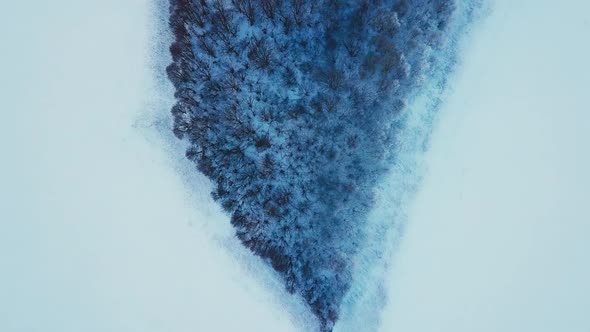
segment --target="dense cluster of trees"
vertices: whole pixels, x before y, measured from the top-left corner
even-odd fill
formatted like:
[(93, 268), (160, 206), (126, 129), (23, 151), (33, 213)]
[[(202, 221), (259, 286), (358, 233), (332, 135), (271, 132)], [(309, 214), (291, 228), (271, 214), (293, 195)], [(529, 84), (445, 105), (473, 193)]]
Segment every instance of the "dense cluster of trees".
[(353, 258), (363, 239), (363, 221), (372, 204), (374, 186), (390, 165), (396, 142), (396, 129), (408, 97), (419, 86), (430, 69), (432, 51), (444, 42), (445, 28), (454, 10), (453, 0), (171, 0), (170, 23), (175, 39), (170, 49), (174, 61), (166, 70), (176, 89), (177, 104), (172, 109), (175, 136), (191, 142), (186, 156), (215, 183), (214, 197), (231, 216), (231, 222), (244, 245), (266, 260), (283, 276), (287, 289), (302, 296), (320, 321), (323, 331), (330, 331), (337, 319), (340, 305), (351, 283)]

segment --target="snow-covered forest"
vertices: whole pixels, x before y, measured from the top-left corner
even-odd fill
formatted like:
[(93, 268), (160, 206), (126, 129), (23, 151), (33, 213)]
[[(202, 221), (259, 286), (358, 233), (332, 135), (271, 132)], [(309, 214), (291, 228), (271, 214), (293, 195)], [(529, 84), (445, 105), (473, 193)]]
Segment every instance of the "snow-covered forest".
[[(406, 138), (401, 135), (410, 115), (407, 105), (433, 81), (444, 84), (438, 77), (449, 75), (454, 61), (454, 48), (472, 8), (465, 4), (458, 6), (452, 1), (281, 1), (277, 0), (189, 1), (171, 1), (170, 25), (176, 39), (170, 48), (174, 62), (167, 68), (169, 77), (175, 86), (178, 102), (173, 108), (175, 134), (191, 143), (186, 155), (216, 185), (213, 196), (231, 215), (231, 222), (243, 244), (268, 262), (283, 278), (288, 291), (302, 296), (319, 319), (322, 331), (331, 331), (338, 317), (341, 303), (354, 278), (353, 271), (358, 250), (367, 245), (367, 218), (373, 206), (376, 186), (398, 162), (397, 153)], [(396, 220), (381, 223), (384, 228), (392, 227)]]
[[(209, 194), (218, 190), (216, 180), (196, 170), (197, 155), (185, 159), (185, 148), (198, 152), (188, 130), (181, 141), (174, 137), (172, 108), (178, 101), (164, 68), (174, 61), (168, 48), (175, 38), (168, 26), (168, 3), (141, 0), (57, 1), (17, 1), (0, 3), (0, 38), (4, 44), (0, 64), (1, 135), (2, 161), (0, 165), (0, 331), (15, 332), (317, 331), (317, 321), (301, 293), (288, 294), (285, 273), (275, 271), (271, 262), (244, 248), (231, 221), (231, 213)], [(589, 184), (587, 88), (590, 84), (590, 49), (585, 41), (590, 32), (587, 1), (494, 0), (457, 44), (455, 66), (447, 81), (426, 69), (421, 91), (430, 92), (402, 105), (417, 117), (408, 118), (393, 142), (397, 150), (387, 176), (376, 173), (370, 211), (354, 216), (365, 221), (365, 242), (372, 245), (344, 249), (356, 252), (349, 287), (341, 302), (334, 331), (583, 332), (589, 331), (590, 268), (587, 255), (590, 214), (586, 206)], [(287, 140), (268, 129), (269, 143), (243, 149), (248, 158), (272, 152)], [(255, 28), (269, 19), (257, 12), (252, 26), (247, 16), (239, 11), (233, 13), (239, 32), (262, 33)], [(292, 67), (297, 86), (304, 79), (317, 81), (298, 65), (273, 54), (274, 68)], [(355, 82), (344, 81), (336, 91), (320, 82), (314, 87), (336, 95), (351, 92)], [(253, 66), (249, 73), (279, 80), (273, 91), (282, 90), (287, 80)], [(284, 104), (313, 101), (294, 88)], [(340, 167), (326, 158), (326, 168), (340, 175)], [(305, 119), (307, 113), (290, 115), (287, 107), (286, 120)], [(255, 119), (253, 129), (264, 132), (264, 122)], [(339, 144), (341, 135), (335, 134), (327, 144)], [(243, 50), (243, 61), (251, 61), (247, 46)], [(402, 205), (403, 192), (414, 192)], [(393, 225), (393, 229), (375, 228), (383, 223)], [(275, 33), (284, 37), (280, 22)], [(428, 138), (429, 145), (420, 145), (421, 138)], [(365, 90), (379, 85), (371, 80)], [(316, 154), (319, 147), (305, 147)]]

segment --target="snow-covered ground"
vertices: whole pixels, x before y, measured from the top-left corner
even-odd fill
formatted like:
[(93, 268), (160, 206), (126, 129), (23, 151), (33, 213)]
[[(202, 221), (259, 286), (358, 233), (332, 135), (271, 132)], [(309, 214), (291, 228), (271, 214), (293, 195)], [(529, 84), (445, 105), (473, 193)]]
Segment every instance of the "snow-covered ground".
[(432, 138), (432, 145), (427, 160), (430, 169), (412, 206), (409, 221), (390, 278), (390, 303), (385, 312), (383, 331), (458, 332), (515, 332), (590, 331), (590, 211), (588, 206), (590, 195), (590, 109), (587, 98), (590, 91), (590, 45), (587, 40), (590, 35), (589, 3), (581, 0), (560, 1), (498, 0), (492, 6), (493, 11), (476, 29), (462, 54), (463, 60)]
[[(48, 2), (12, 2), (0, 5), (1, 75), (0, 147), (3, 153), (0, 175), (0, 332), (27, 332), (298, 331), (300, 304), (282, 298), (281, 287), (257, 260), (236, 251), (227, 219), (209, 198), (206, 180), (186, 168), (179, 151), (158, 137), (144, 116), (169, 103), (155, 94), (150, 69), (151, 0), (82, 2), (70, 0)], [(461, 54), (465, 62), (460, 66), (432, 138), (428, 172), (410, 211), (410, 218), (389, 279), (389, 303), (384, 310), (382, 331), (487, 331), (584, 332), (590, 330), (590, 265), (589, 254), (590, 212), (585, 204), (590, 196), (589, 117), (585, 96), (590, 87), (590, 48), (586, 40), (590, 33), (589, 5), (581, 0), (565, 1), (497, 0), (490, 15), (477, 27)]]
[[(210, 233), (221, 234), (229, 231), (229, 223), (209, 198), (207, 183), (199, 176), (182, 176), (176, 162), (142, 124), (141, 114), (146, 113), (146, 93), (151, 87), (149, 66), (150, 8), (148, 1), (104, 1), (88, 2), (59, 0), (50, 2), (16, 2), (1, 5), (3, 45), (2, 64), (2, 92), (2, 149), (0, 219), (0, 332), (43, 332), (270, 331), (293, 331), (293, 325), (262, 284), (254, 280), (218, 242), (211, 240)], [(189, 193), (184, 182), (203, 187)], [(208, 223), (226, 226), (208, 229), (201, 227)]]

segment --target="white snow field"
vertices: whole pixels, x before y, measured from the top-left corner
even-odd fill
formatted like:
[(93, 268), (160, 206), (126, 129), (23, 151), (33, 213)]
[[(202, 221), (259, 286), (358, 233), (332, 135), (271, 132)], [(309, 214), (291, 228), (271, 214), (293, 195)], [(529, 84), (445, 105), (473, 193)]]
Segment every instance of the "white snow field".
[[(312, 327), (300, 302), (286, 295), (270, 270), (238, 246), (226, 217), (209, 196), (209, 184), (183, 160), (181, 146), (170, 145), (172, 134), (159, 135), (160, 122), (153, 123), (153, 113), (165, 116), (172, 101), (152, 72), (154, 9), (150, 0), (54, 1), (14, 1), (0, 4), (0, 39), (4, 44), (0, 59), (0, 148), (3, 153), (0, 168), (0, 332), (227, 332), (303, 331)], [(475, 26), (461, 53), (462, 58), (432, 135), (432, 144), (426, 156), (427, 172), (409, 211), (404, 235), (395, 253), (386, 289), (389, 299), (382, 314), (381, 332), (488, 332), (590, 332), (590, 240), (590, 214), (587, 204), (590, 193), (590, 117), (585, 97), (590, 89), (590, 19), (586, 14), (590, 7), (585, 1), (497, 0), (491, 4), (491, 14)]]
[(477, 26), (461, 55), (463, 59), (435, 129), (426, 162), (429, 169), (410, 210), (405, 236), (401, 241), (389, 279), (389, 303), (385, 311), (382, 331), (439, 332), (555, 332), (590, 332), (590, 176), (590, 107), (587, 102), (590, 91), (590, 19), (587, 15), (590, 3), (582, 0), (557, 1), (497, 0), (492, 5), (492, 13)]

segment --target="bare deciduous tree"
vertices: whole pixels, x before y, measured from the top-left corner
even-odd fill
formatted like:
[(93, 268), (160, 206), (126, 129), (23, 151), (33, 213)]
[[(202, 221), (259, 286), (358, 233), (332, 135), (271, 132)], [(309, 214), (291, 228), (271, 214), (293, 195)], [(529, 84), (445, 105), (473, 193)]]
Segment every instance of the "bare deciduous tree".
[(291, 0), (292, 12), (293, 17), (295, 22), (297, 25), (301, 25), (303, 22), (303, 18), (305, 1), (303, 0)]
[(260, 3), (262, 11), (266, 17), (274, 22), (275, 13), (276, 13), (278, 7), (280, 7), (281, 1), (282, 0), (260, 0)]
[(248, 53), (248, 57), (260, 68), (264, 69), (270, 66), (272, 53), (265, 42), (261, 39), (255, 39), (254, 43), (252, 43), (251, 47)]
[(253, 0), (232, 0), (232, 3), (237, 10), (246, 17), (250, 25), (254, 25), (255, 15), (255, 9), (254, 5)]

